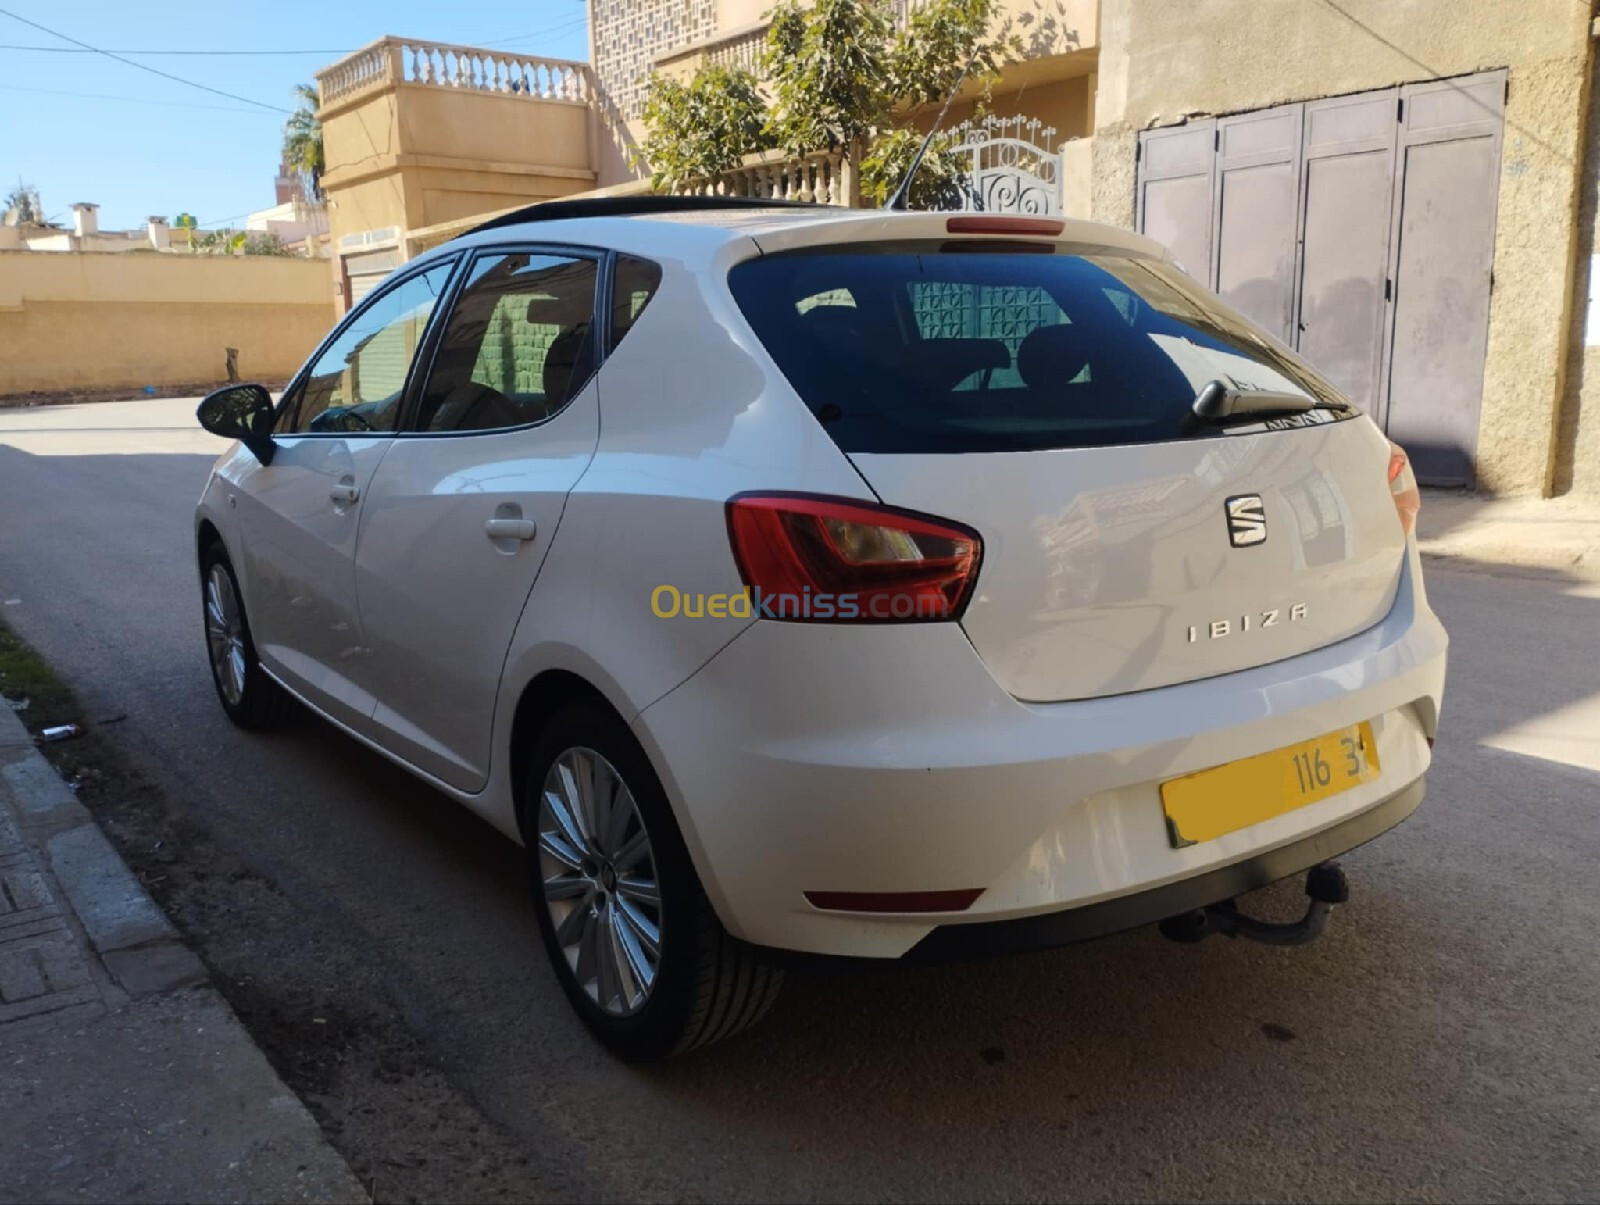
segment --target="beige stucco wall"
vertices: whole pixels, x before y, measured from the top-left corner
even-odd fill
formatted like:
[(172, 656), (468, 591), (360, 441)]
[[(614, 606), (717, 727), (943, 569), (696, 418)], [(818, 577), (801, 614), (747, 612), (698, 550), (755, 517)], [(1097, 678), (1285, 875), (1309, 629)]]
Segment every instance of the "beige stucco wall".
[(225, 380), (226, 347), (239, 349), (238, 369), (244, 379), (281, 380), (290, 377), (329, 328), (335, 313), (325, 261), (269, 257), (206, 257), (152, 253), (49, 253), (0, 251), (0, 394), (85, 388), (204, 384)]
[(403, 232), (464, 216), (567, 194), (591, 187), (596, 179), (592, 109), (582, 102), (508, 95), (422, 83), (402, 82), (363, 92), (321, 111), (328, 171), (322, 182), (330, 200), (330, 226), (336, 248), (342, 236), (394, 226)]
[[(1079, 65), (1084, 71), (1070, 77), (1019, 84), (1003, 76), (991, 93), (985, 110), (995, 116), (1034, 118), (1054, 131), (1053, 141), (1059, 143), (1070, 139), (1090, 136), (1093, 132), (1093, 94), (1092, 55)], [(976, 99), (954, 101), (945, 116), (942, 128), (950, 129), (971, 118), (980, 102)], [(925, 130), (939, 114), (938, 106), (927, 105), (916, 114), (914, 124)]]
[(1600, 297), (1600, 276), (1594, 258), (1600, 251), (1600, 87), (1595, 79), (1596, 67), (1591, 61), (1585, 144), (1583, 150), (1572, 311), (1570, 316), (1567, 375), (1560, 421), (1555, 477), (1555, 491), (1600, 496)]
[(1101, 0), (999, 0), (999, 20), (1009, 21), (1011, 30), (1021, 38), (1024, 57), (1034, 58), (1088, 49), (1098, 45)]
[(1548, 493), (1555, 480), (1557, 423), (1566, 372), (1585, 78), (1589, 52), (1589, 5), (1579, 0), (1282, 0), (1205, 0), (1196, 4), (1161, 0), (1103, 0), (1094, 156), (1093, 202), (1095, 217), (1127, 226), (1134, 222), (1135, 148), (1138, 130), (1195, 115), (1223, 114), (1501, 67), (1509, 69), (1488, 353), (1478, 451), (1479, 486), (1509, 493)]

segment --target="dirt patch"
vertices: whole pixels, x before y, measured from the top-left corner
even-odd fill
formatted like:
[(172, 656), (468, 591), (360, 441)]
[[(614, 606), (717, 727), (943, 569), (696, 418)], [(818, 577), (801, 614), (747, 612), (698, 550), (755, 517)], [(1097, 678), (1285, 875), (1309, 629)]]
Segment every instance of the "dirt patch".
[[(274, 880), (220, 845), (201, 821), (177, 808), (117, 750), (114, 716), (90, 716), (47, 664), (0, 621), (0, 690), (35, 737), (50, 725), (77, 724), (82, 735), (41, 745), (146, 888), (206, 964), (215, 984), (287, 1085), (303, 1100), (331, 1141), (376, 1201), (509, 1201), (572, 1196), (573, 1186), (543, 1182), (523, 1145), (484, 1117), (470, 1097), (427, 1054), (386, 984), (391, 970), (331, 926), (308, 922), (306, 901), (290, 898)], [(314, 977), (301, 972), (308, 950), (321, 972)]]

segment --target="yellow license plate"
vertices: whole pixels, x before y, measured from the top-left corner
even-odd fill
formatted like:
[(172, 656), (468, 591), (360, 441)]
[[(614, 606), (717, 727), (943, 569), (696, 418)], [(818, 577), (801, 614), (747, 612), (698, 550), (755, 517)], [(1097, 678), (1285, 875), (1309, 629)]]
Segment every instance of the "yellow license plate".
[(1160, 790), (1170, 843), (1177, 848), (1208, 840), (1332, 796), (1378, 778), (1380, 771), (1376, 742), (1370, 723), (1363, 722), (1301, 743), (1162, 783)]

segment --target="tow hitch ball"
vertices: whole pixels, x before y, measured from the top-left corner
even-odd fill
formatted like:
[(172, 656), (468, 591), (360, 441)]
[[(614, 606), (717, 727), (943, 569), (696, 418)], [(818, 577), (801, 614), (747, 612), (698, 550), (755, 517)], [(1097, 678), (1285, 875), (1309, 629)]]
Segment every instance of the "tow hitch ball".
[(1297, 945), (1312, 941), (1322, 933), (1334, 905), (1348, 902), (1349, 890), (1345, 874), (1338, 862), (1326, 862), (1311, 868), (1307, 876), (1305, 892), (1311, 901), (1304, 916), (1296, 922), (1280, 923), (1263, 921), (1240, 913), (1233, 899), (1162, 920), (1157, 927), (1164, 937), (1182, 943), (1193, 943), (1217, 933), (1274, 945)]

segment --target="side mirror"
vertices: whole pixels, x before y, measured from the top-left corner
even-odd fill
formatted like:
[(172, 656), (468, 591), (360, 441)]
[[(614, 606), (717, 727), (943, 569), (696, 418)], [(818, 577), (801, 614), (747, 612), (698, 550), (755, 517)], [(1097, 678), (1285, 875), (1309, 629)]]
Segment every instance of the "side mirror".
[(275, 419), (273, 402), (267, 390), (259, 384), (240, 384), (226, 386), (206, 396), (197, 409), (197, 419), (205, 430), (220, 437), (241, 441), (263, 465), (271, 464), (276, 448), (270, 433)]

